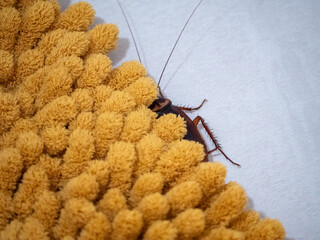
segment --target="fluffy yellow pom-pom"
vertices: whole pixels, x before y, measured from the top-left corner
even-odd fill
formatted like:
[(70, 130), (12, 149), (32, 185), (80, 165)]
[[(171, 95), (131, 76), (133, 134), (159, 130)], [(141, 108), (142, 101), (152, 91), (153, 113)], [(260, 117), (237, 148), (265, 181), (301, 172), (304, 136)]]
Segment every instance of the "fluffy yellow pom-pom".
[(178, 232), (179, 239), (191, 239), (200, 235), (203, 231), (205, 227), (205, 219), (203, 211), (199, 209), (188, 209), (178, 215), (173, 221), (174, 226), (177, 228)]
[(171, 189), (166, 195), (167, 198), (171, 208), (171, 214), (174, 216), (189, 208), (192, 208), (198, 205), (202, 197), (202, 193), (200, 188), (198, 184), (197, 183), (192, 181), (188, 181), (180, 184)]
[(120, 190), (121, 189), (113, 188), (115, 189), (110, 189), (104, 194), (103, 198), (99, 201), (97, 205), (97, 209), (102, 212), (107, 216), (111, 222), (117, 214), (122, 210), (123, 210), (127, 209), (126, 200), (125, 196), (124, 196)]
[(9, 51), (0, 50), (0, 83), (3, 83), (9, 81), (12, 77), (14, 73), (14, 60), (13, 55), (8, 52)]
[(14, 147), (16, 145), (16, 141), (20, 133), (24, 132), (31, 131), (37, 132), (38, 130), (36, 126), (34, 121), (31, 119), (19, 119), (14, 123), (13, 127), (11, 127), (10, 131), (7, 132), (3, 134), (0, 138), (0, 148), (10, 147)]
[(85, 89), (79, 88), (77, 90), (73, 91), (71, 96), (74, 99), (77, 106), (79, 112), (86, 111), (91, 111), (93, 107), (94, 101), (92, 97), (89, 89)]
[(34, 132), (32, 131), (28, 131), (30, 132), (23, 133), (19, 135), (16, 145), (17, 149), (19, 150), (21, 154), (24, 158), (24, 163), (26, 166), (30, 166), (36, 163), (36, 162), (43, 151), (43, 142), (41, 138)]
[(24, 240), (37, 239), (49, 240), (49, 237), (43, 225), (36, 218), (32, 217), (27, 217), (23, 225), (20, 232), (19, 233), (18, 239)]
[(46, 64), (49, 65), (53, 64), (56, 61), (64, 57), (66, 57), (74, 55), (79, 56), (83, 56), (87, 51), (90, 43), (85, 34), (86, 33), (80, 32), (68, 32), (63, 35), (63, 36), (58, 42), (47, 57), (46, 60)]
[[(0, 10), (0, 34), (1, 38), (0, 45), (0, 49), (5, 50), (12, 52), (14, 49), (16, 41), (16, 37), (19, 31), (21, 21), (19, 12), (15, 9), (11, 7), (5, 7)], [(0, 4), (3, 2), (2, 0)]]
[(109, 188), (119, 188), (126, 196), (131, 188), (132, 182), (132, 176), (133, 166), (136, 160), (136, 155), (134, 145), (130, 143), (124, 142), (119, 141), (110, 146), (110, 149), (107, 156), (108, 163), (109, 161), (110, 177)]
[(22, 17), (19, 36), (18, 41), (16, 47), (16, 52), (21, 53), (24, 51), (33, 47), (38, 39), (40, 38), (41, 34), (49, 28), (53, 22), (55, 18), (55, 14), (53, 4), (49, 2), (38, 1), (34, 3), (34, 4), (27, 8)]
[(161, 156), (159, 161), (157, 161), (156, 166), (154, 170), (156, 172), (161, 173), (164, 178), (166, 183), (176, 185), (176, 180), (183, 176), (186, 172), (190, 172), (194, 168), (203, 160), (204, 156), (203, 145), (192, 141), (183, 140), (179, 141), (173, 142), (169, 150)]
[(4, 0), (2, 1), (1, 1), (0, 5), (1, 9), (3, 7), (13, 7), (16, 2), (16, 0)]
[(136, 239), (139, 235), (141, 231), (143, 226), (143, 222), (141, 213), (135, 210), (123, 210), (116, 216), (112, 224), (113, 228), (112, 239), (117, 240), (132, 240)]
[(143, 239), (146, 240), (160, 240), (164, 239), (168, 240), (172, 240), (176, 239), (177, 234), (177, 230), (174, 226), (170, 221), (156, 221), (150, 226), (144, 235)]
[(91, 174), (86, 173), (82, 173), (82, 174), (72, 179), (67, 183), (63, 189), (63, 190), (60, 195), (64, 201), (66, 201), (73, 198), (83, 198), (87, 199), (91, 201), (95, 200), (99, 191), (99, 185), (96, 180), (96, 176)]
[(253, 210), (247, 210), (242, 213), (235, 219), (231, 222), (231, 228), (236, 230), (244, 232), (259, 222), (260, 218), (259, 213)]
[(53, 6), (51, 2), (35, 1), (35, 3), (29, 6), (24, 13), (23, 18), (22, 16), (21, 30), (24, 32), (29, 32), (36, 33), (44, 31), (49, 28), (52, 23), (54, 20), (54, 10)]
[(32, 217), (36, 219), (41, 223), (45, 230), (49, 232), (56, 222), (56, 218), (59, 216), (60, 204), (58, 198), (54, 192), (48, 191), (43, 191), (33, 206), (34, 213), (33, 211)]
[(220, 227), (215, 229), (214, 229), (205, 237), (201, 239), (206, 240), (245, 240), (245, 237), (243, 233), (236, 231), (224, 228), (225, 227)]
[(88, 53), (100, 53), (105, 54), (112, 50), (116, 49), (119, 32), (119, 31), (116, 25), (112, 24), (100, 24), (98, 25), (97, 25), (92, 29), (88, 32), (88, 37), (90, 41), (90, 45), (89, 48)]
[(68, 30), (62, 29), (56, 29), (56, 30), (49, 32), (45, 33), (41, 38), (38, 43), (38, 49), (44, 53), (50, 53), (50, 52), (67, 31)]
[(180, 116), (179, 115), (171, 114), (167, 114), (162, 117), (157, 119), (153, 131), (155, 134), (165, 141), (170, 142), (181, 139), (185, 136), (186, 132), (187, 133), (185, 120)]
[(101, 107), (100, 112), (103, 113), (107, 111), (116, 112), (124, 114), (128, 113), (136, 108), (136, 104), (133, 97), (128, 93), (124, 91), (113, 91), (110, 97), (103, 103)]
[(94, 205), (89, 201), (85, 199), (79, 199), (75, 198), (70, 200), (66, 202), (65, 207), (61, 211), (59, 219), (57, 224), (54, 228), (54, 234), (55, 238), (59, 238), (60, 239), (65, 236), (70, 236), (75, 238), (79, 229), (82, 229), (94, 215), (96, 213)]
[(38, 94), (37, 95), (36, 99), (35, 104), (38, 109), (41, 109), (43, 106), (57, 98), (61, 96), (67, 95), (71, 93), (72, 92), (72, 88), (73, 81), (71, 75), (69, 74), (67, 69), (63, 66), (59, 66), (59, 67), (53, 69), (48, 73), (43, 81), (43, 83)]
[(12, 217), (11, 210), (12, 210), (11, 207), (12, 203), (11, 202), (11, 196), (1, 189), (0, 194), (0, 238), (1, 236), (1, 231), (7, 226), (9, 222)]
[(160, 194), (161, 193), (154, 193), (143, 198), (137, 207), (137, 210), (142, 213), (145, 225), (148, 225), (157, 220), (162, 220), (166, 219), (168, 212), (169, 214), (170, 207), (168, 201), (165, 196)]
[(94, 87), (99, 85), (106, 79), (112, 68), (111, 61), (108, 57), (102, 54), (92, 54), (87, 57), (85, 61), (84, 70), (81, 75), (77, 82), (78, 87), (83, 88)]
[(70, 55), (72, 56), (65, 57), (58, 59), (58, 61), (54, 63), (52, 67), (54, 68), (56, 67), (63, 66), (67, 69), (73, 80), (74, 81), (80, 77), (82, 73), (84, 68), (84, 64), (82, 59), (79, 57), (75, 55)]
[(70, 136), (69, 141), (69, 145), (67, 150), (64, 156), (64, 159), (66, 163), (78, 163), (90, 161), (92, 159), (94, 151), (94, 139), (91, 133), (88, 131), (84, 129), (76, 128), (78, 129), (74, 130)]
[(76, 118), (71, 123), (70, 121), (69, 130), (73, 131), (77, 128), (79, 128), (87, 130), (91, 132), (93, 132), (96, 122), (96, 118), (92, 112), (84, 112), (86, 111), (79, 113)]
[(36, 49), (29, 49), (21, 54), (18, 58), (17, 61), (16, 78), (21, 82), (26, 77), (34, 73), (44, 65), (44, 54), (40, 51)]
[(210, 204), (210, 199), (224, 183), (227, 172), (226, 167), (222, 164), (218, 162), (209, 162), (207, 163), (201, 163), (195, 170), (191, 177), (192, 180), (197, 182), (199, 185), (202, 191), (203, 195), (202, 203), (202, 207), (206, 207)]
[(111, 225), (108, 219), (104, 214), (100, 212), (95, 214), (84, 227), (80, 234), (79, 240), (100, 240), (106, 239), (110, 236), (112, 229)]
[(66, 29), (70, 31), (85, 31), (93, 21), (95, 12), (90, 4), (86, 2), (79, 2), (68, 7), (60, 16), (54, 27), (57, 29), (59, 28), (64, 29)]
[(109, 167), (109, 163), (108, 161), (98, 160), (93, 160), (88, 163), (88, 168), (87, 166), (86, 172), (92, 175), (96, 176), (96, 180), (99, 185), (100, 191), (104, 192), (109, 182), (109, 176), (110, 172)]
[(129, 201), (131, 206), (134, 207), (138, 205), (142, 198), (151, 194), (157, 193), (161, 193), (164, 185), (163, 177), (159, 174), (155, 173), (148, 173), (143, 175), (135, 182), (135, 183), (130, 192), (130, 197)]
[(234, 182), (232, 182), (227, 186), (226, 190), (221, 193), (216, 200), (212, 202), (209, 208), (207, 208), (205, 212), (206, 216), (206, 224), (211, 227), (220, 226), (225, 226), (229, 224), (231, 220), (238, 216), (241, 212), (245, 206), (247, 202), (247, 198), (244, 190), (241, 186)]
[(111, 87), (105, 85), (101, 85), (96, 87), (92, 89), (91, 90), (92, 96), (94, 99), (94, 110), (96, 111), (100, 109), (105, 100), (111, 96), (111, 94), (113, 91)]
[(18, 239), (19, 233), (21, 231), (23, 224), (23, 223), (16, 219), (12, 221), (8, 224), (4, 230), (0, 232), (0, 239)]
[(145, 173), (150, 173), (154, 169), (156, 162), (164, 149), (164, 144), (162, 140), (160, 138), (153, 134), (149, 134), (142, 138), (136, 145), (137, 153), (139, 157), (134, 170), (134, 177), (136, 178), (140, 176)]
[(53, 155), (56, 155), (60, 153), (66, 149), (68, 144), (69, 132), (64, 126), (52, 126), (54, 127), (50, 127), (44, 128), (41, 134), (44, 145), (45, 151)]
[(0, 134), (9, 129), (13, 123), (17, 120), (18, 120), (20, 114), (20, 110), (16, 99), (13, 94), (0, 92)]
[(153, 123), (156, 117), (156, 113), (152, 112), (149, 108), (142, 107), (134, 111), (130, 112), (124, 121), (124, 126), (122, 132), (122, 137), (121, 135), (122, 140), (132, 142), (136, 142), (139, 140), (149, 132), (150, 132)]
[(114, 69), (108, 77), (107, 79), (107, 83), (113, 88), (117, 90), (121, 90), (128, 86), (137, 80), (141, 77), (145, 77), (146, 75), (146, 71), (142, 64), (140, 62), (136, 61), (129, 61), (131, 62), (127, 62), (123, 63), (120, 67)]
[(50, 185), (49, 182), (48, 177), (45, 171), (41, 166), (34, 165), (29, 167), (27, 171), (23, 176), (22, 182), (19, 187), (13, 198), (14, 212), (18, 217), (19, 219), (23, 219), (31, 213), (33, 204), (37, 198), (40, 193), (45, 190), (49, 190)]
[(102, 158), (106, 156), (108, 150), (111, 144), (117, 141), (120, 137), (123, 125), (123, 116), (120, 114), (112, 112), (106, 112), (98, 116), (96, 123), (94, 134), (95, 134), (95, 140), (96, 146), (95, 146), (97, 158)]
[(152, 78), (146, 77), (141, 77), (126, 88), (124, 90), (131, 94), (134, 98), (137, 104), (141, 104), (146, 106), (150, 106), (157, 97), (158, 93), (157, 86)]
[(44, 169), (47, 175), (50, 182), (50, 189), (51, 191), (55, 191), (57, 190), (60, 178), (61, 169), (61, 165), (62, 159), (58, 158), (55, 158), (51, 157), (47, 154), (44, 154), (40, 156), (39, 165), (41, 167)]
[(39, 92), (41, 87), (43, 83), (43, 79), (47, 76), (48, 70), (47, 72), (48, 68), (47, 67), (43, 67), (34, 73), (25, 78), (23, 82), (21, 83), (20, 88), (23, 90), (27, 90), (31, 95), (35, 97), (35, 95)]
[(23, 168), (23, 161), (21, 156), (18, 150), (14, 148), (5, 148), (7, 149), (3, 149), (0, 153), (0, 187), (1, 193), (4, 193), (11, 197), (12, 190), (13, 192), (16, 188), (16, 185), (21, 175), (21, 172)]
[(49, 126), (62, 125), (66, 126), (65, 125), (75, 118), (77, 111), (76, 105), (74, 101), (71, 97), (67, 96), (64, 96), (57, 98), (46, 105), (40, 110), (37, 113), (34, 117), (34, 119), (39, 126), (42, 127)]
[(92, 160), (94, 152), (94, 139), (90, 132), (84, 129), (78, 128), (71, 133), (69, 140), (69, 145), (64, 155), (64, 163), (61, 167), (61, 185), (64, 185), (68, 179), (75, 177), (82, 173), (87, 167), (90, 160)]
[(248, 231), (245, 235), (246, 239), (251, 240), (280, 240), (285, 238), (285, 231), (282, 225), (278, 220), (272, 219), (266, 218), (268, 219), (264, 219), (259, 222), (254, 226), (248, 230)]

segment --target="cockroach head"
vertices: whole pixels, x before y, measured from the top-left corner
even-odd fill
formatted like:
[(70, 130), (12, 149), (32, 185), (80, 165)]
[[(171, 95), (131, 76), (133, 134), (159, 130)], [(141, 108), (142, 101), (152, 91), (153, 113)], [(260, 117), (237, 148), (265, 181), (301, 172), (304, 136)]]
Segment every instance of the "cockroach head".
[(152, 111), (157, 112), (171, 105), (172, 103), (169, 99), (165, 98), (159, 96), (158, 99), (155, 100), (149, 107)]

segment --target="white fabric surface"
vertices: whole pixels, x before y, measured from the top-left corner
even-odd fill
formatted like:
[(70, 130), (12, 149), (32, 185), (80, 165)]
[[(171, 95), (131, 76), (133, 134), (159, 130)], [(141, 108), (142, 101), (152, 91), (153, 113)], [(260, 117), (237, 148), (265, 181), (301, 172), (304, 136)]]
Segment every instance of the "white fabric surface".
[[(287, 240), (318, 239), (320, 235), (320, 187), (319, 183), (320, 159), (320, 84), (320, 1), (278, 0), (264, 0), (227, 1), (205, 0), (195, 14), (185, 31), (176, 49), (165, 73), (161, 84), (162, 90), (175, 104), (197, 106), (205, 97), (208, 101), (203, 108), (190, 116), (201, 115), (209, 124), (229, 157), (242, 165), (241, 169), (234, 166), (218, 154), (213, 155), (214, 160), (224, 163), (228, 169), (228, 180), (235, 180), (245, 188), (249, 199), (249, 206), (260, 212), (264, 216), (280, 219), (287, 232)], [(181, 29), (198, 1), (141, 0), (137, 1), (121, 0), (136, 38), (142, 60), (150, 75), (157, 80), (174, 43)], [(136, 51), (124, 18), (115, 0), (90, 1), (96, 11), (95, 24), (105, 22), (117, 24), (120, 30), (119, 48), (110, 55), (116, 65), (137, 58)], [(62, 1), (63, 8), (76, 1)], [(212, 145), (208, 139), (208, 146)]]

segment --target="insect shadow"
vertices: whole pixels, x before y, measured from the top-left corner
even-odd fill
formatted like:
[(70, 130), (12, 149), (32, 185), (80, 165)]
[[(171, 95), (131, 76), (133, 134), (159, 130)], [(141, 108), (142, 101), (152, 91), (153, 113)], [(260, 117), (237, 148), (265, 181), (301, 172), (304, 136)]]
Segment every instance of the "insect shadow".
[(111, 60), (113, 64), (113, 65), (117, 65), (122, 59), (126, 57), (127, 52), (130, 46), (130, 41), (126, 38), (119, 38), (118, 40), (117, 49), (114, 50), (109, 53), (108, 52), (108, 56)]
[(59, 2), (60, 8), (62, 12), (70, 5), (71, 1), (72, 0), (59, 0)]

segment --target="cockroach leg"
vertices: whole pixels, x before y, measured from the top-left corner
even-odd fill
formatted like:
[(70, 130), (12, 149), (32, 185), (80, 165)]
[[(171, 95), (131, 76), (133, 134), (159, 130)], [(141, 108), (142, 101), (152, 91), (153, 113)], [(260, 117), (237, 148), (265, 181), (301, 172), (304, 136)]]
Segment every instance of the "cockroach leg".
[(219, 149), (217, 148), (215, 148), (213, 149), (209, 151), (208, 150), (208, 154), (210, 154), (215, 151)]
[(229, 160), (232, 164), (239, 166), (237, 167), (241, 167), (240, 165), (232, 161), (223, 151), (220, 145), (217, 140), (212, 133), (202, 117), (201, 116), (197, 116), (193, 121), (196, 127), (198, 124), (200, 120), (202, 124), (209, 136), (213, 142), (216, 148), (212, 150), (208, 151), (208, 155), (209, 154), (217, 150), (218, 150), (222, 153), (225, 158)]
[(201, 104), (197, 107), (193, 108), (180, 106), (176, 106), (181, 110), (188, 111), (192, 111), (199, 110), (204, 104), (204, 103), (208, 101), (207, 99), (204, 99)]

